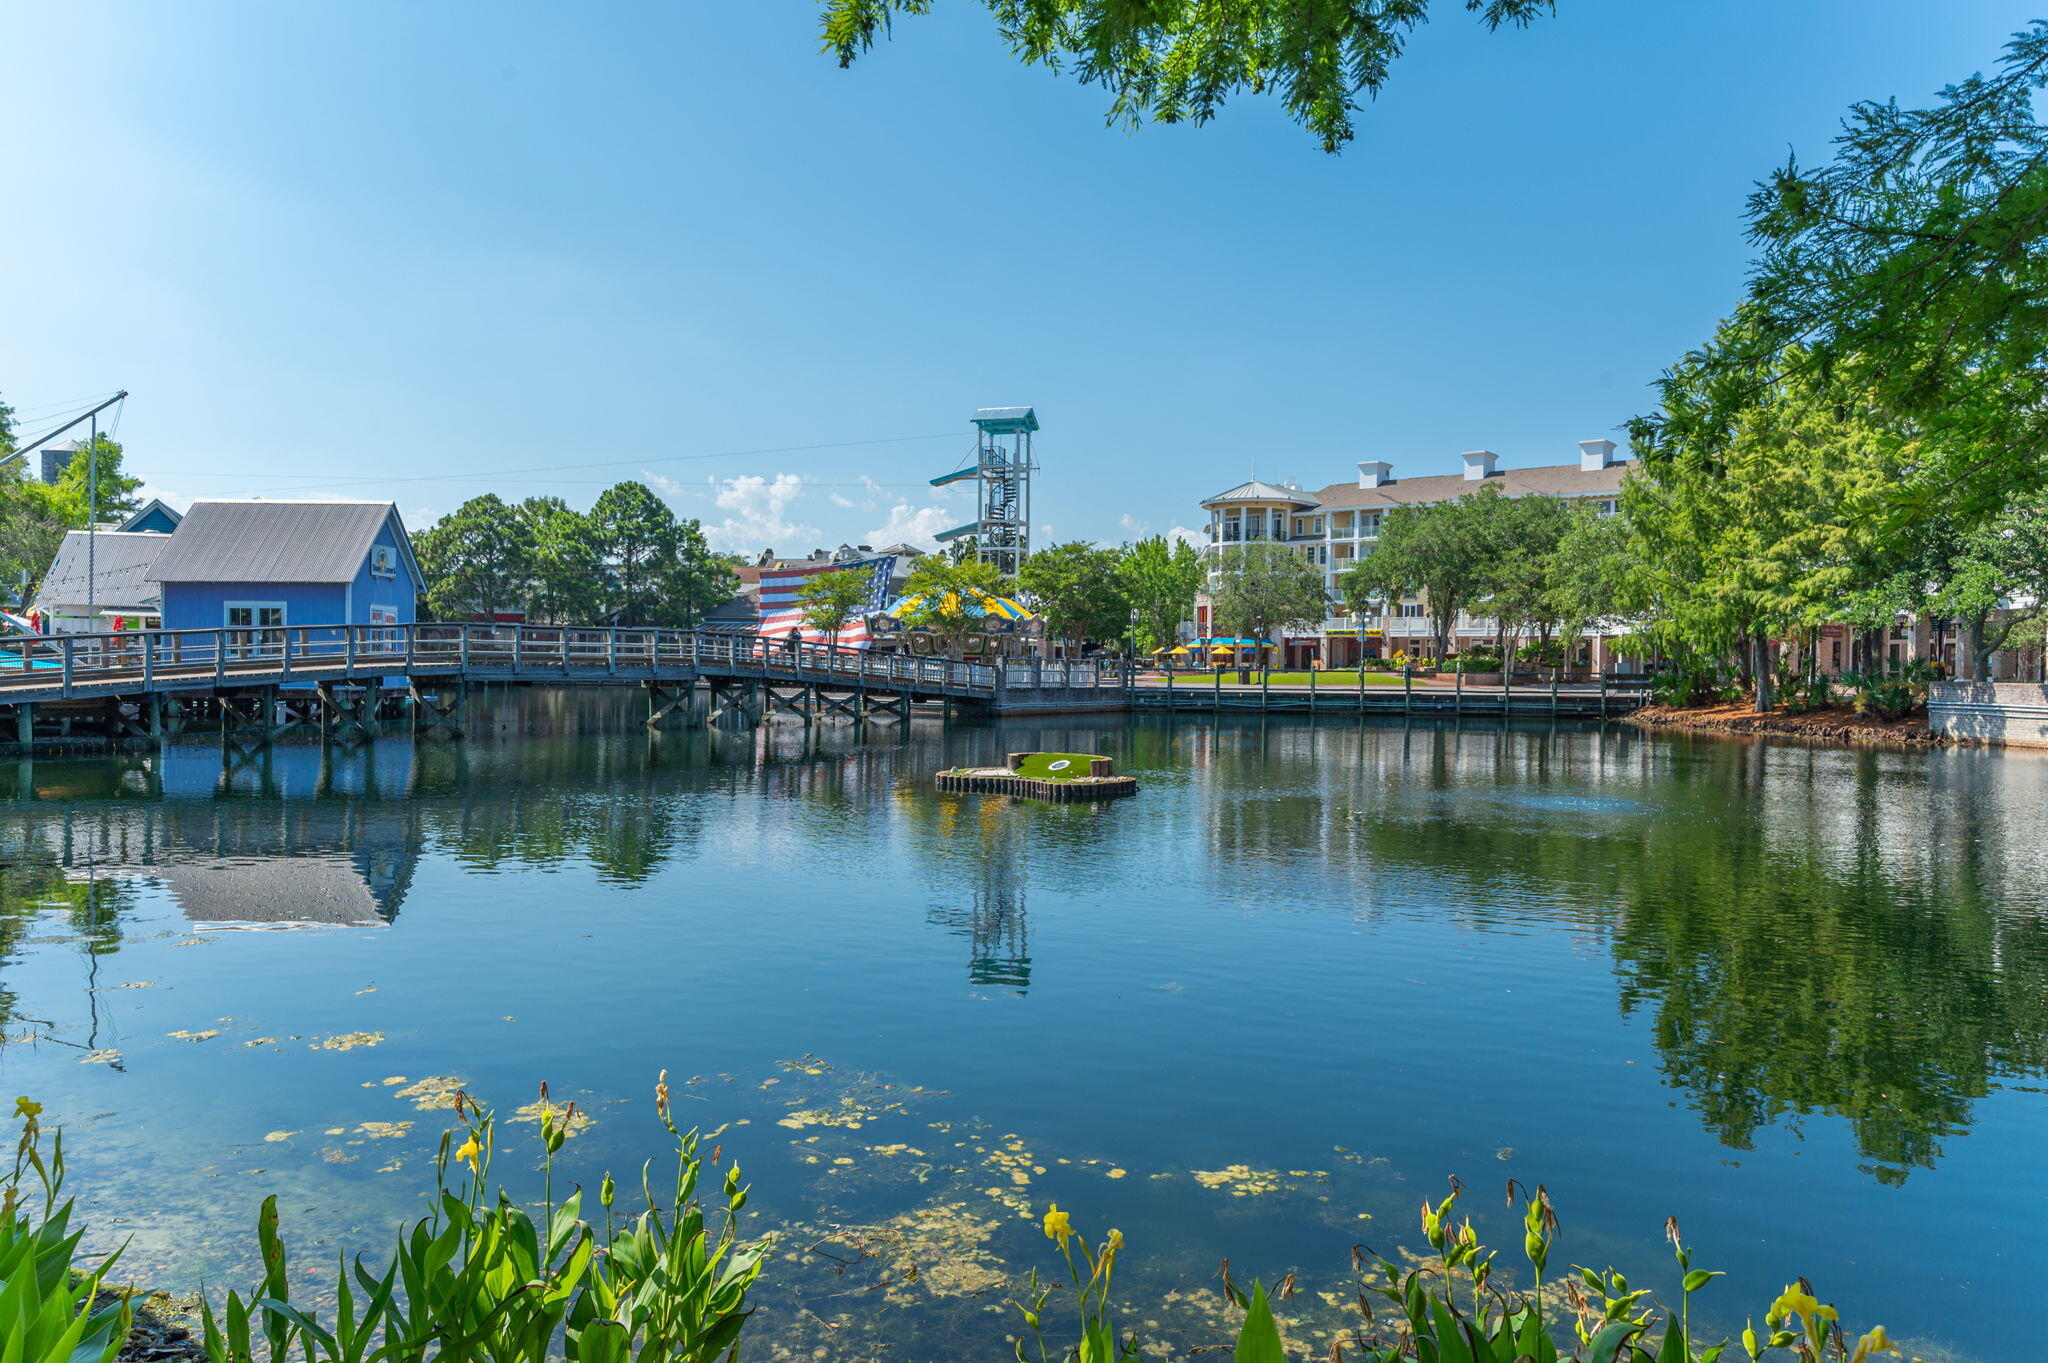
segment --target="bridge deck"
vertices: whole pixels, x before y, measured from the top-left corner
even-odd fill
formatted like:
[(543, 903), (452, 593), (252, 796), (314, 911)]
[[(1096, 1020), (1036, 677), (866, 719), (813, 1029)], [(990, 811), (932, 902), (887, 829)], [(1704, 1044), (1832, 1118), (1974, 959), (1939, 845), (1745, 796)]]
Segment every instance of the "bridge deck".
[(1251, 709), (1280, 713), (1407, 713), (1608, 715), (1638, 708), (1646, 698), (1640, 682), (1479, 689), (1421, 685), (1295, 687), (1227, 686), (1214, 676), (1132, 685), (1121, 665), (1028, 659), (998, 665), (891, 654), (701, 631), (653, 628), (426, 624), (398, 626), (303, 626), (62, 635), (0, 642), (0, 709), (47, 702), (142, 699), (152, 695), (241, 694), (273, 687), (491, 682), (586, 684), (665, 684), (745, 682), (846, 692), (883, 691), (916, 700), (967, 700), (996, 711), (1123, 708), (1216, 711)]
[[(996, 666), (688, 630), (447, 624), (396, 626), (315, 626), (233, 630), (129, 631), (16, 639), (0, 645), (0, 707), (50, 701), (201, 692), (227, 693), (269, 687), (327, 683), (495, 681), (634, 684), (741, 679), (778, 685), (900, 692), (918, 699), (962, 699), (994, 704), (1004, 689), (1005, 675)], [(1121, 688), (1121, 673), (1090, 664), (1028, 663), (1035, 686)]]

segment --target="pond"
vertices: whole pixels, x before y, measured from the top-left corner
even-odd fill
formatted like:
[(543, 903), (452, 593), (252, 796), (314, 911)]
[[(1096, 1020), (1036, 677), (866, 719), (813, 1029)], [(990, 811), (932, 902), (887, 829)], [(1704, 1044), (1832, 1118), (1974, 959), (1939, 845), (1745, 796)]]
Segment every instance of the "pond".
[[(275, 1191), (300, 1270), (325, 1273), (341, 1249), (384, 1251), (395, 1223), (420, 1211), (453, 1083), (512, 1115), (544, 1080), (595, 1118), (564, 1150), (567, 1178), (629, 1173), (662, 1148), (650, 1090), (666, 1068), (683, 1118), (708, 1130), (755, 1186), (747, 1233), (779, 1231), (747, 1357), (1006, 1358), (1020, 1275), (1054, 1261), (1034, 1219), (1056, 1201), (1085, 1232), (1124, 1231), (1119, 1283), (1164, 1357), (1219, 1340), (1217, 1261), (1243, 1280), (1298, 1275), (1292, 1330), (1306, 1346), (1342, 1326), (1350, 1246), (1417, 1250), (1416, 1206), (1456, 1175), (1504, 1266), (1521, 1256), (1500, 1196), (1506, 1178), (1548, 1185), (1564, 1227), (1554, 1260), (1624, 1267), (1641, 1286), (1672, 1287), (1664, 1218), (1676, 1215), (1700, 1265), (1729, 1270), (1698, 1307), (1734, 1329), (1802, 1272), (1859, 1327), (1880, 1321), (1931, 1358), (2020, 1358), (2037, 1347), (2048, 1246), (2048, 760), (2015, 753), (1854, 751), (1648, 736), (1626, 728), (1070, 717), (941, 726), (643, 732), (627, 695), (532, 692), (491, 697), (464, 743), (389, 737), (354, 751), (286, 743), (244, 762), (201, 740), (155, 754), (0, 765), (0, 1067), (66, 1127), (72, 1178), (100, 1245), (130, 1238), (126, 1273), (163, 1286), (246, 1284), (258, 1201)], [(1045, 805), (933, 791), (931, 773), (1031, 748), (1108, 753), (1143, 793), (1110, 806)]]

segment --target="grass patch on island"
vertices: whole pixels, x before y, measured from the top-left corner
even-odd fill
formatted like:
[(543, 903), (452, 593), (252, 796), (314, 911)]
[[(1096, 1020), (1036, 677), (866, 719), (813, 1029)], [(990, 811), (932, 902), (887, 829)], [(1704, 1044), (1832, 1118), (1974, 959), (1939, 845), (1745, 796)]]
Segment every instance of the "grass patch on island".
[(1017, 775), (1034, 779), (1052, 781), (1067, 781), (1090, 775), (1095, 754), (1045, 752), (1031, 754), (1025, 757), (1016, 771)]

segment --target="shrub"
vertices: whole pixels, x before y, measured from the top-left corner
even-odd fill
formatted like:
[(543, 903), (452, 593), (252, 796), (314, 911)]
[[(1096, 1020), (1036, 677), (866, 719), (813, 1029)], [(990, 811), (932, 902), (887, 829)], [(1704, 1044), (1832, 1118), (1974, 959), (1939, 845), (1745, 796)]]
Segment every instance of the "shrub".
[[(1438, 1257), (1433, 1265), (1405, 1270), (1388, 1259), (1354, 1248), (1359, 1323), (1332, 1344), (1327, 1358), (1362, 1363), (1554, 1363), (1569, 1358), (1605, 1363), (1715, 1363), (1722, 1358), (1783, 1357), (1790, 1363), (1866, 1363), (1877, 1354), (1898, 1352), (1880, 1325), (1851, 1343), (1839, 1324), (1837, 1309), (1818, 1300), (1805, 1279), (1787, 1287), (1764, 1313), (1761, 1333), (1749, 1322), (1733, 1355), (1729, 1339), (1701, 1347), (1692, 1336), (1691, 1299), (1722, 1273), (1694, 1267), (1674, 1217), (1664, 1227), (1682, 1275), (1676, 1309), (1654, 1302), (1652, 1291), (1631, 1288), (1624, 1274), (1574, 1265), (1546, 1299), (1546, 1271), (1559, 1224), (1545, 1188), (1531, 1194), (1513, 1179), (1507, 1185), (1509, 1207), (1523, 1204), (1524, 1251), (1533, 1272), (1533, 1287), (1525, 1294), (1495, 1284), (1495, 1251), (1484, 1249), (1469, 1218), (1454, 1226), (1451, 1217), (1464, 1188), (1454, 1178), (1450, 1196), (1421, 1208), (1422, 1233)], [(1089, 1245), (1055, 1204), (1045, 1217), (1044, 1232), (1060, 1248), (1076, 1298), (1080, 1344), (1048, 1351), (1043, 1310), (1051, 1292), (1032, 1271), (1028, 1301), (1017, 1302), (1042, 1360), (1077, 1357), (1082, 1363), (1110, 1363), (1142, 1357), (1135, 1331), (1118, 1336), (1109, 1307), (1110, 1280), (1124, 1237), (1112, 1229), (1098, 1246)], [(1244, 1313), (1233, 1355), (1238, 1363), (1290, 1363), (1263, 1284), (1246, 1293), (1233, 1282), (1226, 1260), (1220, 1273), (1227, 1296)], [(1388, 1306), (1376, 1311), (1367, 1306), (1370, 1297), (1383, 1298)], [(1277, 1295), (1283, 1300), (1291, 1291), (1289, 1278)], [(1020, 1340), (1017, 1357), (1028, 1357)]]
[(1925, 699), (1928, 683), (1937, 674), (1932, 665), (1914, 662), (1897, 674), (1888, 675), (1877, 670), (1843, 673), (1839, 680), (1850, 693), (1852, 707), (1857, 714), (1870, 715), (1887, 721), (1902, 718)]
[(748, 1196), (737, 1163), (723, 1173), (724, 1224), (713, 1234), (696, 1194), (703, 1168), (697, 1132), (679, 1133), (670, 1114), (665, 1072), (656, 1089), (657, 1114), (677, 1146), (673, 1188), (658, 1200), (650, 1170), (642, 1173), (646, 1210), (621, 1222), (615, 1215), (616, 1187), (608, 1174), (599, 1185), (603, 1232), (581, 1218), (581, 1190), (556, 1205), (552, 1195), (553, 1162), (577, 1117), (574, 1103), (557, 1110), (541, 1088), (540, 1126), (546, 1194), (539, 1222), (489, 1183), (497, 1128), (491, 1112), (458, 1093), (459, 1147), (444, 1133), (437, 1158), (436, 1212), (401, 1231), (395, 1256), (381, 1274), (344, 1260), (337, 1272), (332, 1317), (292, 1303), (274, 1196), (264, 1201), (257, 1226), (266, 1276), (247, 1298), (231, 1291), (220, 1314), (203, 1306), (204, 1347), (211, 1363), (251, 1363), (254, 1332), (260, 1330), (273, 1363), (420, 1363), (427, 1358), (516, 1363), (619, 1363), (642, 1358), (674, 1363), (711, 1363), (732, 1353), (749, 1313), (746, 1296), (759, 1275), (766, 1244), (738, 1245), (735, 1225)]
[(119, 1294), (109, 1306), (97, 1306), (105, 1274), (119, 1256), (119, 1250), (92, 1267), (82, 1267), (77, 1253), (82, 1232), (70, 1229), (73, 1199), (61, 1196), (65, 1169), (61, 1133), (52, 1133), (46, 1156), (39, 1116), (42, 1106), (24, 1097), (17, 1100), (14, 1115), (24, 1121), (11, 1171), (6, 1177), (0, 1216), (0, 1347), (9, 1363), (111, 1363), (126, 1341), (133, 1313), (126, 1293)]

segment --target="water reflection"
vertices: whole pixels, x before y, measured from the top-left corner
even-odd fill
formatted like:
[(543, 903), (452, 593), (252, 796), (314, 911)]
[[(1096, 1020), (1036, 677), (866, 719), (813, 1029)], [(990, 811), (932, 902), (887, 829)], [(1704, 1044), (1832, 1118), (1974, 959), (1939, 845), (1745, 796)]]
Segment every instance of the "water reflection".
[[(1133, 723), (1083, 717), (996, 728), (679, 730), (641, 734), (622, 713), (541, 694), (484, 710), (473, 742), (416, 744), (401, 734), (358, 748), (280, 745), (239, 766), (201, 742), (142, 758), (19, 764), (0, 783), (16, 794), (0, 827), (0, 957), (11, 961), (53, 915), (88, 954), (119, 950), (124, 917), (145, 891), (166, 899), (195, 929), (399, 927), (424, 867), (440, 861), (471, 875), (588, 867), (600, 883), (633, 888), (682, 863), (744, 902), (748, 868), (812, 862), (888, 877), (960, 957), (971, 989), (1028, 998), (1046, 959), (1034, 952), (1031, 898), (1105, 890), (1184, 901), (1193, 932), (1211, 904), (1264, 913), (1336, 915), (1367, 929), (1395, 917), (1485, 932), (1566, 932), (1606, 953), (1621, 1016), (1646, 1023), (1663, 1073), (1723, 1147), (1751, 1151), (1761, 1130), (1813, 1113), (1842, 1118), (1867, 1173), (1884, 1182), (1933, 1166), (2000, 1081), (2048, 1069), (2048, 914), (2043, 911), (2048, 761), (1967, 753), (1892, 754), (1650, 739), (1625, 729), (1316, 723)], [(952, 762), (987, 761), (1027, 738), (1033, 746), (1112, 753), (1148, 790), (1128, 811), (935, 795), (928, 773)], [(1491, 1020), (1502, 1029), (1541, 1025), (1540, 981), (1510, 1013)], [(0, 978), (0, 1029), (21, 1006)]]

